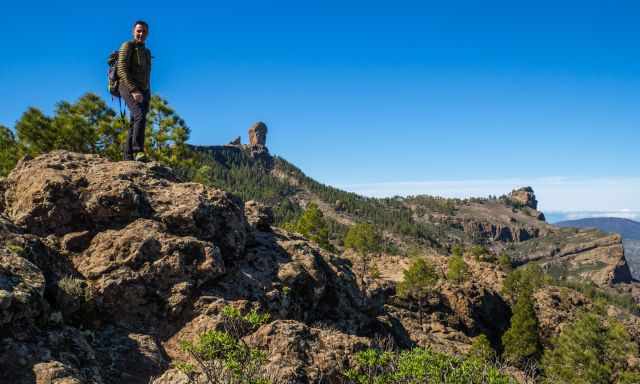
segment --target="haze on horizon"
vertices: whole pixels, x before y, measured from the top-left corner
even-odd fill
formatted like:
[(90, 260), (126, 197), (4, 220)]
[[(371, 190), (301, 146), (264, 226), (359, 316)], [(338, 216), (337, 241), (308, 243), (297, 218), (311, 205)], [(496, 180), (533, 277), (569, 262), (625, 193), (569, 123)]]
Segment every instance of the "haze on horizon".
[(584, 212), (640, 219), (638, 148), (640, 141), (640, 52), (637, 48), (640, 4), (632, 1), (576, 1), (521, 4), (504, 1), (442, 3), (410, 1), (294, 2), (190, 3), (186, 5), (165, 1), (127, 3), (91, 5), (79, 1), (6, 3), (0, 25), (6, 44), (0, 56), (0, 124), (10, 127), (30, 105), (51, 113), (58, 100), (74, 100), (86, 92), (94, 92), (110, 101), (106, 89), (106, 56), (129, 36), (132, 21), (143, 18), (151, 24), (148, 45), (154, 54), (153, 91), (166, 98), (192, 129), (192, 144), (224, 144), (240, 134), (246, 143), (246, 130), (253, 121), (264, 120), (269, 126), (268, 145), (272, 153), (285, 157), (310, 176), (326, 183), (372, 196), (426, 194), (458, 197), (500, 195), (519, 185), (533, 185), (543, 210), (575, 215)]

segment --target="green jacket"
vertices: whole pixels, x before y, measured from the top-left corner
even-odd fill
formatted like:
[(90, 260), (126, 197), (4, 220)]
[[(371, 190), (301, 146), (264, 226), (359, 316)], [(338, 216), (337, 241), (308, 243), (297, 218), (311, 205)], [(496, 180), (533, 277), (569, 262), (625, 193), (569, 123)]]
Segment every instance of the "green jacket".
[(140, 91), (147, 91), (150, 87), (151, 57), (150, 50), (146, 48), (144, 44), (140, 44), (133, 41), (126, 41), (121, 46), (119, 50), (117, 72), (120, 82), (129, 92)]

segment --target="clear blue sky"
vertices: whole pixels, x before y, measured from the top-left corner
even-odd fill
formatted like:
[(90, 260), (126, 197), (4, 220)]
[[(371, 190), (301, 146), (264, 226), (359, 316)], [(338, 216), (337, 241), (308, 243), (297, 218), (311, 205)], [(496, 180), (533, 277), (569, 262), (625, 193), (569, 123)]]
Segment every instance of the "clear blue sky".
[[(0, 123), (11, 127), (29, 105), (51, 113), (57, 100), (74, 100), (89, 90), (106, 98), (106, 56), (130, 35), (130, 23), (140, 17), (151, 24), (148, 44), (155, 58), (152, 79), (153, 91), (166, 98), (191, 127), (193, 144), (220, 144), (242, 135), (254, 121), (264, 120), (269, 127), (268, 145), (271, 151), (286, 158), (322, 182), (342, 186), (383, 183), (396, 186), (395, 193), (409, 193), (398, 183), (434, 180), (520, 180), (529, 184), (551, 177), (597, 180), (614, 177), (623, 181), (640, 177), (638, 150), (640, 142), (640, 3), (633, 1), (450, 1), (383, 1), (268, 1), (188, 2), (172, 1), (100, 2), (100, 7), (87, 5), (87, 1), (35, 1), (3, 3), (0, 24), (3, 48), (0, 54)], [(615, 209), (607, 201), (585, 202), (584, 210)], [(620, 208), (640, 211), (640, 203), (631, 199)], [(615, 187), (605, 200), (616, 199)], [(549, 207), (562, 209), (561, 199)], [(438, 194), (437, 188), (418, 192)]]

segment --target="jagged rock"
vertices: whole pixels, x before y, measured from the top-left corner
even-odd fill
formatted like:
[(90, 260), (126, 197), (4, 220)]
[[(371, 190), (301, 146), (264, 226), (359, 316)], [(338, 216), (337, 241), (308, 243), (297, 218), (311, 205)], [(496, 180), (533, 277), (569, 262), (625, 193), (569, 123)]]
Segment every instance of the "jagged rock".
[(33, 366), (33, 370), (36, 384), (82, 384), (83, 382), (82, 376), (78, 370), (65, 365), (58, 361), (50, 361), (46, 362), (38, 363)]
[(226, 259), (233, 260), (242, 254), (246, 241), (247, 227), (240, 201), (225, 192), (194, 183), (179, 183), (170, 170), (156, 163), (124, 162), (114, 163), (95, 155), (76, 154), (64, 151), (54, 151), (31, 160), (21, 161), (7, 178), (6, 213), (15, 224), (37, 235), (44, 236), (51, 234), (60, 236), (73, 232), (119, 228), (139, 218), (155, 219), (166, 224), (169, 231), (181, 235), (189, 235), (216, 242)]
[(171, 368), (166, 371), (159, 377), (153, 380), (152, 384), (189, 384), (193, 383), (189, 380), (189, 377), (177, 368)]
[(114, 382), (103, 379), (100, 370), (101, 366), (97, 359), (93, 349), (83, 333), (72, 327), (65, 326), (49, 329), (45, 332), (33, 333), (27, 336), (20, 336), (20, 340), (13, 338), (6, 338), (0, 341), (0, 382), (21, 384), (34, 383), (93, 383), (98, 384)]
[(518, 224), (508, 225), (498, 224), (489, 222), (473, 220), (465, 220), (462, 224), (464, 231), (469, 234), (474, 238), (482, 239), (482, 238), (494, 241), (511, 242), (520, 242), (535, 238), (540, 236), (540, 229), (536, 227), (517, 225)]
[(89, 247), (84, 253), (73, 258), (73, 263), (88, 281), (96, 297), (99, 308), (109, 313), (117, 314), (117, 319), (151, 319), (181, 312), (180, 309), (191, 296), (191, 289), (219, 276), (226, 270), (219, 250), (214, 244), (191, 237), (180, 237), (166, 233), (166, 225), (150, 220), (140, 219), (120, 230), (109, 230), (99, 233), (93, 238)]
[(546, 287), (537, 291), (534, 295), (536, 316), (538, 320), (541, 338), (544, 343), (548, 344), (552, 338), (559, 335), (564, 325), (574, 320), (576, 312), (581, 308), (590, 308), (591, 305), (584, 295), (571, 289), (558, 287)]
[(213, 316), (204, 314), (201, 314), (190, 321), (186, 324), (176, 333), (167, 340), (163, 345), (168, 356), (175, 361), (189, 361), (190, 359), (189, 355), (180, 348), (180, 341), (194, 342), (198, 336), (208, 331), (215, 330), (219, 330), (222, 324), (222, 319), (217, 315)]
[(46, 307), (46, 303), (44, 299), (45, 279), (40, 269), (34, 264), (22, 257), (14, 254), (22, 249), (12, 250), (0, 246), (0, 327), (18, 326), (21, 322), (24, 325), (33, 323), (36, 317), (42, 314)]
[(149, 382), (147, 378), (157, 376), (169, 367), (163, 352), (153, 336), (129, 332), (125, 330), (112, 327), (108, 327), (96, 334), (95, 339), (93, 343), (96, 357), (98, 361), (102, 375), (108, 383), (136, 383), (145, 384)]
[(267, 126), (262, 122), (256, 122), (249, 130), (249, 145), (253, 147), (254, 146), (260, 146), (265, 147), (266, 145)]
[(69, 233), (63, 236), (61, 240), (61, 245), (62, 249), (68, 252), (81, 252), (89, 246), (92, 235), (91, 231), (82, 231), (76, 232)]
[(321, 379), (331, 382), (338, 379), (338, 371), (347, 367), (357, 351), (367, 348), (370, 343), (368, 339), (347, 334), (331, 329), (321, 329), (310, 327), (300, 322), (289, 320), (279, 320), (263, 326), (251, 335), (245, 338), (247, 344), (268, 351), (269, 361), (265, 368), (284, 382), (321, 382)]
[(272, 225), (274, 220), (273, 213), (271, 208), (253, 200), (245, 202), (245, 214), (247, 218), (248, 223), (256, 230), (265, 231), (270, 231)]
[(391, 305), (387, 306), (389, 312), (400, 321), (407, 334), (415, 344), (424, 347), (430, 347), (441, 352), (452, 354), (462, 354), (468, 352), (472, 342), (472, 338), (480, 334), (486, 334), (494, 343), (499, 344), (501, 335), (509, 327), (510, 311), (509, 306), (497, 292), (473, 282), (469, 282), (461, 286), (443, 282), (436, 289), (436, 294), (423, 309), (423, 315), (419, 314), (417, 304), (409, 300), (401, 299), (390, 300)]
[(537, 209), (537, 205), (538, 203), (535, 196), (533, 189), (529, 186), (515, 189), (509, 194), (510, 199), (515, 202), (524, 206), (529, 207), (533, 209)]
[[(504, 275), (495, 264), (469, 261), (470, 281), (461, 285), (440, 282), (421, 322), (415, 304), (395, 297), (395, 282), (400, 278), (370, 279), (367, 287), (359, 287), (355, 263), (317, 247), (302, 237), (271, 226), (274, 215), (257, 201), (244, 203), (226, 192), (194, 183), (182, 183), (167, 168), (156, 163), (110, 162), (97, 156), (58, 151), (32, 159), (25, 158), (0, 186), (0, 292), (0, 382), (121, 383), (146, 383), (155, 376), (155, 383), (186, 383), (187, 377), (175, 369), (168, 369), (171, 361), (190, 359), (179, 348), (180, 340), (192, 340), (209, 329), (220, 329), (222, 307), (232, 304), (246, 314), (251, 307), (270, 314), (273, 321), (244, 338), (245, 343), (269, 351), (269, 369), (291, 382), (317, 382), (336, 378), (337, 370), (348, 366), (357, 351), (370, 346), (377, 337), (391, 338), (394, 345), (408, 347), (417, 344), (445, 352), (461, 354), (467, 352), (474, 337), (484, 332), (496, 345), (509, 322), (509, 308), (499, 293)], [(475, 233), (484, 241), (500, 243), (517, 262), (570, 260), (576, 274), (609, 284), (625, 279), (619, 240), (600, 235), (555, 233), (552, 227), (535, 219), (531, 209), (515, 210), (497, 201), (466, 205), (458, 211), (456, 234)], [(557, 298), (562, 292), (536, 292), (536, 309), (545, 338), (553, 337), (580, 304), (578, 295)], [(262, 167), (259, 155), (272, 160), (265, 147), (266, 126), (255, 130), (251, 146), (212, 148), (211, 155), (225, 150)], [(640, 339), (640, 323), (630, 316), (623, 321), (635, 340)], [(388, 258), (390, 266), (382, 269), (401, 277), (402, 260)], [(446, 271), (447, 258), (434, 254), (438, 270)], [(550, 234), (556, 234), (559, 242), (536, 242)], [(62, 286), (71, 279), (76, 285), (65, 291)], [(529, 207), (535, 206), (535, 196), (526, 197)], [(23, 329), (15, 329), (14, 324), (25, 324)], [(574, 309), (564, 311), (565, 302)], [(490, 220), (497, 211), (499, 220)]]
[(234, 146), (241, 146), (241, 138), (242, 137), (238, 136), (227, 145)]

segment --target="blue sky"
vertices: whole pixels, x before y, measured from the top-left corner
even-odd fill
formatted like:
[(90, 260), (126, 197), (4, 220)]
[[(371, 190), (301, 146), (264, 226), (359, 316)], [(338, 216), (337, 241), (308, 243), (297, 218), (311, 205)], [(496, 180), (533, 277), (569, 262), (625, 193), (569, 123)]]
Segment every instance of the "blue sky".
[(393, 1), (338, 1), (102, 2), (100, 7), (78, 1), (34, 2), (3, 4), (0, 26), (4, 44), (0, 57), (0, 123), (11, 127), (28, 106), (35, 106), (50, 114), (58, 100), (74, 100), (88, 90), (107, 98), (105, 79), (107, 54), (129, 37), (131, 22), (142, 17), (152, 26), (148, 44), (154, 54), (153, 91), (166, 98), (192, 128), (192, 144), (222, 144), (242, 135), (254, 121), (263, 120), (269, 127), (268, 146), (272, 152), (284, 157), (321, 182), (377, 196), (422, 193), (452, 196), (500, 194), (520, 184), (532, 185), (537, 191), (542, 208), (550, 211), (603, 211), (640, 218), (638, 147), (640, 143), (640, 30), (640, 3), (631, 1), (547, 1), (529, 2), (499, 1)]

